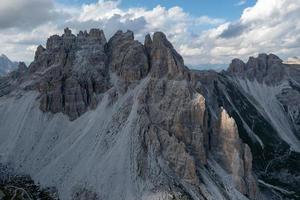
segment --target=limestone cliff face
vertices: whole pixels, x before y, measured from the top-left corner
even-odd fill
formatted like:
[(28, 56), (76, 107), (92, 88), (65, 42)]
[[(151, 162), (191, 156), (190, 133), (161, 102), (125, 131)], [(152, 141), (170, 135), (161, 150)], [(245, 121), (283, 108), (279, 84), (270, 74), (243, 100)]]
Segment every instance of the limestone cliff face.
[(183, 59), (176, 51), (171, 43), (169, 42), (164, 34), (160, 32), (156, 32), (153, 36), (153, 41), (149, 41), (151, 40), (148, 35), (147, 37), (146, 35), (145, 43), (147, 51), (150, 56), (151, 70), (151, 76), (159, 78), (166, 75), (170, 78), (174, 78), (176, 77), (178, 79), (187, 77), (188, 71), (186, 67), (184, 65)]
[(105, 53), (106, 40), (102, 30), (92, 29), (89, 33), (85, 32), (80, 32), (77, 36), (73, 35), (69, 29), (65, 29), (65, 33), (61, 36), (55, 35), (50, 37), (47, 42), (46, 48), (39, 46), (37, 49), (34, 62), (29, 67), (30, 74), (41, 77), (36, 81), (35, 86), (41, 94), (41, 103), (40, 108), (44, 111), (50, 111), (54, 113), (62, 112), (67, 114), (73, 120), (80, 116), (89, 108), (95, 108), (98, 102), (97, 95), (106, 91), (110, 88), (107, 64), (107, 56)]
[(221, 107), (220, 115), (212, 135), (211, 144), (212, 152), (221, 165), (231, 174), (233, 181), (235, 185), (243, 194), (247, 194), (251, 198), (256, 198), (257, 192), (257, 187), (255, 179), (252, 174), (252, 156), (251, 151), (248, 145), (243, 143), (239, 137), (237, 126), (234, 119), (228, 115), (228, 113)]
[[(300, 144), (299, 139), (299, 91), (300, 75), (299, 66), (285, 64), (275, 55), (260, 54), (257, 58), (252, 58), (246, 63), (238, 59), (233, 60), (228, 70), (220, 73), (212, 71), (193, 71), (191, 75), (191, 81), (195, 88), (205, 97), (207, 104), (207, 109), (211, 111), (215, 131), (211, 135), (210, 141), (215, 144), (211, 147), (217, 147), (213, 152), (225, 169), (232, 171), (232, 174), (240, 174), (239, 178), (235, 179), (240, 190), (246, 191), (244, 186), (247, 185), (249, 191), (255, 191), (256, 185), (251, 176), (247, 175), (248, 167), (251, 167), (259, 181), (259, 186), (263, 194), (267, 193), (271, 199), (292, 199), (300, 193), (299, 189), (293, 185), (298, 184), (300, 180), (298, 177), (299, 171), (294, 169), (300, 167), (299, 163), (294, 161), (299, 159)], [(224, 108), (229, 117), (225, 117), (227, 124), (231, 124), (229, 127), (223, 126), (229, 136), (222, 138), (220, 127), (220, 120), (223, 118), (220, 111), (220, 107)], [(289, 191), (294, 191), (293, 196), (280, 191), (278, 197), (278, 190), (273, 192), (266, 184), (279, 187)], [(240, 159), (233, 159), (234, 151), (239, 148), (239, 155), (234, 157)], [(247, 146), (241, 145), (239, 137)], [(238, 138), (233, 137), (235, 132), (238, 133)], [(225, 149), (225, 150), (218, 152), (217, 149)], [(231, 166), (234, 160), (237, 163)], [(236, 169), (231, 167), (236, 165)], [(251, 155), (248, 153), (251, 149)]]
[(283, 64), (283, 61), (277, 56), (273, 54), (258, 54), (260, 55), (256, 58), (254, 57), (250, 57), (246, 64), (242, 60), (236, 59), (234, 59), (227, 70), (230, 74), (235, 75), (246, 78), (252, 81), (256, 80), (261, 83), (263, 82), (269, 84), (282, 81), (287, 74), (286, 70)]
[(146, 51), (143, 45), (139, 42), (134, 39), (133, 32), (129, 31), (125, 33), (119, 31), (108, 41), (108, 48), (107, 52), (109, 60), (109, 67), (112, 72), (116, 73), (117, 76), (121, 77), (121, 84), (123, 84), (123, 89), (126, 90), (129, 85), (138, 81), (145, 77), (148, 73), (149, 69), (149, 65), (147, 56)]
[[(69, 29), (65, 29), (63, 36), (54, 35), (48, 39), (46, 48), (39, 46), (36, 51), (35, 58), (28, 69), (21, 66), (18, 76), (0, 80), (4, 86), (0, 88), (0, 93), (10, 94), (37, 91), (39, 95), (37, 99), (40, 110), (55, 118), (57, 113), (62, 113), (70, 118), (70, 124), (81, 126), (74, 129), (69, 124), (63, 131), (74, 133), (81, 130), (77, 139), (69, 135), (84, 151), (73, 150), (74, 144), (65, 152), (67, 163), (51, 151), (59, 142), (55, 142), (42, 150), (51, 154), (44, 163), (50, 162), (65, 172), (59, 177), (54, 176), (52, 182), (58, 181), (68, 192), (74, 185), (63, 177), (73, 177), (79, 166), (84, 165), (76, 156), (86, 159), (88, 163), (96, 157), (106, 155), (105, 162), (101, 159), (94, 162), (95, 166), (87, 166), (95, 177), (80, 175), (80, 181), (85, 179), (87, 185), (95, 180), (100, 181), (95, 187), (101, 190), (108, 187), (102, 180), (111, 183), (110, 187), (118, 187), (116, 194), (130, 200), (135, 199), (130, 195), (138, 190), (137, 197), (149, 193), (159, 194), (161, 190), (174, 198), (205, 199), (234, 199), (245, 198), (256, 199), (259, 194), (256, 180), (252, 172), (252, 158), (251, 149), (240, 138), (235, 120), (228, 115), (225, 108), (221, 108), (216, 99), (210, 95), (213, 91), (209, 84), (199, 80), (207, 79), (207, 82), (213, 80), (215, 75), (193, 73), (184, 64), (183, 60), (163, 33), (157, 32), (153, 36), (147, 35), (143, 44), (135, 40), (132, 31), (123, 32), (119, 31), (107, 42), (102, 30), (93, 29), (88, 32), (80, 32), (75, 36)], [(46, 173), (43, 165), (36, 161), (40, 171)], [(27, 170), (36, 167), (26, 165)], [(104, 197), (114, 199), (107, 194), (103, 194)], [(217, 170), (220, 165), (224, 173)], [(242, 69), (232, 69), (233, 73)], [(82, 146), (86, 140), (89, 145)], [(118, 180), (127, 181), (127, 185)], [(8, 81), (11, 87), (5, 86)], [(78, 166), (71, 164), (79, 162)], [(59, 141), (62, 136), (55, 138)], [(121, 193), (126, 189), (127, 194)]]

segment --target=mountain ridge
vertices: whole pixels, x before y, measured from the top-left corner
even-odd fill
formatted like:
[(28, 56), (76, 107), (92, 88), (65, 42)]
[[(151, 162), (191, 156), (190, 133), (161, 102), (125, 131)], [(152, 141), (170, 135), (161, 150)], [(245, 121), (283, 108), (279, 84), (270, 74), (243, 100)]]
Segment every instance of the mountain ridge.
[[(258, 58), (251, 58), (247, 64), (235, 59), (226, 72), (201, 71), (189, 70), (184, 64), (183, 58), (179, 55), (163, 33), (157, 32), (152, 35), (146, 35), (144, 45), (134, 39), (134, 34), (130, 31), (125, 32), (119, 31), (107, 41), (102, 30), (81, 31), (75, 36), (67, 27), (62, 36), (54, 35), (47, 40), (46, 48), (39, 46), (35, 55), (35, 59), (28, 67), (24, 66), (0, 80), (0, 112), (4, 117), (0, 118), (0, 132), (4, 142), (0, 143), (0, 163), (10, 163), (16, 171), (31, 175), (33, 179), (47, 186), (55, 186), (62, 199), (70, 199), (75, 193), (81, 198), (92, 195), (96, 199), (203, 199), (259, 199), (278, 198), (278, 190), (274, 191), (274, 187), (282, 187), (291, 192), (286, 194), (279, 191), (279, 195), (286, 198), (293, 198), (298, 196), (300, 191), (284, 178), (291, 177), (294, 183), (299, 183), (297, 163), (292, 160), (300, 157), (297, 153), (299, 132), (298, 119), (299, 121), (297, 98), (290, 102), (291, 96), (300, 95), (297, 84), (300, 76), (288, 65), (284, 65), (276, 55), (259, 54)], [(276, 118), (260, 96), (248, 89), (254, 83), (258, 89), (266, 86), (277, 89), (272, 95), (276, 109), (280, 115)], [(287, 87), (276, 87), (282, 83), (290, 83)], [(284, 160), (292, 166), (280, 166)], [(283, 130), (276, 126), (278, 122), (282, 123)], [(17, 124), (13, 128), (8, 124)], [(285, 73), (281, 76), (282, 68)], [(279, 155), (282, 159), (276, 160)]]
[(16, 69), (18, 64), (18, 62), (14, 62), (9, 59), (5, 54), (1, 54), (0, 57), (0, 77), (2, 74), (2, 76)]

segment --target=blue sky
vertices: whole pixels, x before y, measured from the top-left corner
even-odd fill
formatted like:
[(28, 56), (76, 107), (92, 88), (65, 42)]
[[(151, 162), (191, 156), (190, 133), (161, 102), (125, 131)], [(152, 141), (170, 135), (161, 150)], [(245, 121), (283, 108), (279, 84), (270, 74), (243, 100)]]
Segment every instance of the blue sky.
[(144, 37), (147, 33), (151, 34), (156, 31), (164, 32), (175, 48), (183, 57), (187, 66), (195, 68), (202, 68), (202, 66), (228, 66), (232, 59), (237, 58), (247, 61), (248, 57), (255, 56), (260, 53), (273, 53), (285, 60), (291, 57), (300, 56), (300, 5), (299, 0), (117, 0), (1, 0), (0, 9), (0, 52), (6, 55), (13, 60), (32, 61), (36, 49), (39, 44), (45, 45), (48, 37), (54, 34), (62, 35), (64, 27), (69, 27), (75, 34), (82, 30), (88, 30), (92, 28), (99, 28), (103, 30), (108, 40), (118, 30), (132, 30), (135, 34), (135, 39), (143, 43)]
[[(239, 18), (242, 13), (244, 8), (255, 5), (256, 0), (248, 0), (244, 1), (236, 0), (122, 0), (120, 5), (124, 8), (139, 7), (143, 7), (151, 9), (159, 5), (169, 8), (176, 6), (183, 8), (187, 12), (194, 16), (200, 16), (205, 15), (216, 18), (222, 18), (228, 20), (234, 20)], [(66, 4), (78, 4), (76, 5), (84, 4), (88, 4), (97, 2), (97, 0), (58, 0), (58, 2)]]
[(138, 6), (145, 6), (149, 8), (152, 8), (159, 4), (168, 8), (178, 6), (182, 8), (187, 12), (195, 16), (205, 15), (216, 18), (223, 18), (229, 20), (233, 20), (239, 18), (244, 8), (250, 6), (254, 4), (254, 0), (248, 0), (245, 4), (238, 6), (239, 0), (150, 0), (146, 1), (136, 0), (127, 0), (122, 3), (123, 7)]

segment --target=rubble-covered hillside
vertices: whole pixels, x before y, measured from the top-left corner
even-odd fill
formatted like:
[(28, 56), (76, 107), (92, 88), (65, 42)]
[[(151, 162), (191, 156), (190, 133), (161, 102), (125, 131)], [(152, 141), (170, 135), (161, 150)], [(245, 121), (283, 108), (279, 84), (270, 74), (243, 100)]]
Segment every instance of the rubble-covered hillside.
[(250, 58), (247, 63), (235, 59), (228, 70), (219, 73), (212, 71), (192, 71), (185, 66), (183, 60), (163, 33), (159, 32), (146, 36), (144, 44), (134, 39), (134, 34), (130, 31), (125, 32), (119, 31), (107, 40), (102, 30), (80, 31), (76, 36), (67, 28), (62, 36), (54, 35), (48, 39), (46, 47), (41, 46), (37, 48), (34, 61), (27, 67), (22, 62), (17, 70), (0, 79), (0, 163), (11, 166), (16, 173), (28, 175), (43, 188), (56, 188), (60, 199), (102, 199), (109, 200), (122, 199), (127, 200), (178, 199), (295, 199), (299, 197), (299, 136), (299, 106), (297, 97), (300, 93), (300, 70), (294, 66), (287, 65), (274, 55), (261, 54), (258, 58)]

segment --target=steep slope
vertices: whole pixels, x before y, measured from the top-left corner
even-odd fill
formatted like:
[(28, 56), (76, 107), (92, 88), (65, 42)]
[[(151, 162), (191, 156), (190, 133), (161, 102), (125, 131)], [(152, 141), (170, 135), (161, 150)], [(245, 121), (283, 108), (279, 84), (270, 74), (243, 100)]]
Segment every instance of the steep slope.
[[(256, 107), (242, 86), (230, 74), (219, 74), (215, 72), (201, 72), (191, 71), (185, 66), (182, 58), (176, 51), (163, 33), (157, 32), (153, 36), (147, 35), (143, 45), (135, 40), (132, 31), (123, 32), (119, 31), (107, 42), (102, 30), (93, 29), (89, 32), (80, 32), (75, 36), (68, 28), (62, 36), (52, 36), (48, 39), (46, 47), (38, 46), (35, 59), (28, 69), (20, 66), (18, 70), (0, 79), (0, 162), (11, 166), (16, 173), (29, 175), (43, 186), (57, 188), (60, 199), (104, 199), (109, 200), (122, 199), (126, 200), (145, 199), (268, 199), (270, 194), (259, 192), (258, 181), (252, 170), (252, 158), (255, 173), (260, 176), (261, 169), (259, 153), (262, 145), (267, 147), (268, 162), (272, 159), (277, 152), (274, 148), (280, 140), (284, 150), (289, 149), (289, 144), (279, 136), (269, 135), (268, 130), (278, 131), (264, 112)], [(241, 102), (250, 107), (260, 122), (265, 122), (270, 128), (263, 132), (250, 131), (248, 116), (240, 114), (238, 108)], [(241, 101), (233, 102), (238, 93)], [(270, 139), (269, 144), (262, 136)]]
[[(268, 161), (261, 166), (265, 170), (259, 173), (263, 180), (261, 184), (268, 186), (266, 182), (287, 190), (276, 190), (282, 194), (288, 196), (300, 197), (300, 191), (299, 189), (300, 181), (299, 177), (300, 173), (300, 150), (299, 105), (300, 94), (298, 89), (300, 73), (298, 65), (288, 65), (283, 63), (277, 56), (273, 55), (260, 54), (257, 58), (250, 58), (246, 64), (242, 64), (245, 68), (244, 77), (232, 72), (232, 68), (234, 68), (234, 63), (230, 66), (229, 71), (231, 78), (241, 89), (249, 101), (265, 120), (266, 124), (273, 129), (267, 128), (270, 138), (264, 141), (266, 150), (263, 151), (269, 159), (263, 159)], [(258, 124), (254, 120), (251, 124)], [(266, 134), (260, 133), (261, 137)], [(271, 141), (277, 137), (276, 141)]]
[(18, 65), (18, 63), (16, 62), (12, 62), (6, 55), (2, 54), (1, 56), (0, 54), (0, 76), (2, 76), (16, 69)]
[(248, 144), (251, 148), (253, 156), (253, 166), (255, 174), (258, 176), (261, 189), (273, 199), (278, 199), (285, 198), (290, 199), (299, 198), (300, 194), (299, 186), (300, 184), (299, 173), (300, 175), (299, 132), (298, 114), (299, 112), (299, 91), (297, 87), (299, 80), (299, 70), (296, 66), (283, 64), (281, 60), (275, 55), (260, 54), (257, 58), (251, 57), (247, 63), (237, 59), (234, 60), (227, 71), (220, 74), (211, 71), (203, 72), (194, 72), (194, 79), (202, 83), (202, 87), (198, 87), (202, 92), (209, 103), (209, 107), (213, 110), (219, 106), (224, 106), (237, 123), (239, 134), (243, 141)]

